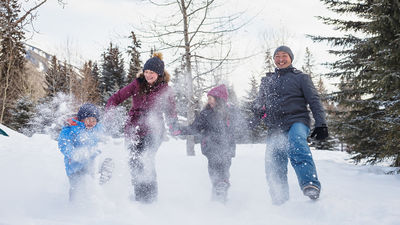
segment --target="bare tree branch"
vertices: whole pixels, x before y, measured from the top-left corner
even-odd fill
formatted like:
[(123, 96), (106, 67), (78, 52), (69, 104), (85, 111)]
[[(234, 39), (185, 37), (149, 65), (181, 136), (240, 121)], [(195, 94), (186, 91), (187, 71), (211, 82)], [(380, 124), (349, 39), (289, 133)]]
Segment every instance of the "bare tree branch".
[(24, 21), (28, 15), (31, 15), (31, 13), (42, 5), (46, 2), (47, 2), (47, 0), (43, 0), (43, 1), (35, 6), (29, 10), (21, 17), (16, 21), (15, 20), (15, 24), (18, 24)]

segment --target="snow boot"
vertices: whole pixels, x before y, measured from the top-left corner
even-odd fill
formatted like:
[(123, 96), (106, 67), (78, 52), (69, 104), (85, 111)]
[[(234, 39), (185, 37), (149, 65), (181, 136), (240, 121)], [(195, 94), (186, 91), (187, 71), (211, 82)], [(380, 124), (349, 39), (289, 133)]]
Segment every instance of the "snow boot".
[(102, 185), (106, 183), (111, 179), (114, 166), (114, 164), (111, 158), (106, 158), (103, 162), (100, 168), (100, 172), (99, 170), (100, 175), (99, 184)]
[(157, 182), (151, 182), (147, 183), (142, 183), (134, 185), (135, 199), (135, 200), (140, 202), (143, 203), (151, 203), (156, 201), (157, 199), (158, 191)]
[(320, 190), (318, 187), (312, 185), (308, 185), (303, 188), (303, 193), (304, 195), (309, 197), (310, 199), (315, 200), (319, 198)]
[(213, 187), (212, 196), (212, 200), (217, 201), (222, 203), (226, 203), (227, 199), (227, 192), (230, 185), (228, 182), (222, 181), (220, 182), (219, 182)]

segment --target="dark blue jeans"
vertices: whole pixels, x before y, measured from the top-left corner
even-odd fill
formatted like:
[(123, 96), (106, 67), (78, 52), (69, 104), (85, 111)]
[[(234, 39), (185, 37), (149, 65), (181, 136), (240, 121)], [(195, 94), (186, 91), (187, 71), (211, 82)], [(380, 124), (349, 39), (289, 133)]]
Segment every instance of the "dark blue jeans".
[(310, 131), (308, 127), (302, 123), (294, 123), (289, 130), (286, 132), (279, 131), (273, 132), (267, 137), (267, 145), (265, 159), (265, 165), (266, 177), (271, 197), (274, 204), (281, 204), (289, 199), (289, 195), (287, 175), (288, 170), (287, 167), (289, 158), (298, 179), (299, 185), (301, 189), (308, 185), (313, 185), (321, 189), (321, 185), (318, 179), (315, 165), (307, 141), (307, 137)]

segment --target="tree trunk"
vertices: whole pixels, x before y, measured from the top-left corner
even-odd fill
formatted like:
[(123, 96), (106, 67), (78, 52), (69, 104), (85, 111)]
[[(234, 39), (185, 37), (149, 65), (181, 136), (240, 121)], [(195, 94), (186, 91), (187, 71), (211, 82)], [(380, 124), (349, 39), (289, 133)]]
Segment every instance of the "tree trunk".
[[(184, 0), (181, 0), (181, 7), (183, 18), (184, 31), (185, 49), (185, 70), (187, 88), (187, 92), (186, 94), (189, 101), (187, 115), (187, 119), (188, 125), (192, 123), (194, 119), (194, 113), (195, 107), (193, 99), (193, 81), (191, 65), (191, 61), (190, 48), (188, 28), (188, 23), (187, 8)], [(195, 156), (194, 145), (194, 137), (190, 135), (187, 139), (186, 147), (187, 155), (191, 156)]]

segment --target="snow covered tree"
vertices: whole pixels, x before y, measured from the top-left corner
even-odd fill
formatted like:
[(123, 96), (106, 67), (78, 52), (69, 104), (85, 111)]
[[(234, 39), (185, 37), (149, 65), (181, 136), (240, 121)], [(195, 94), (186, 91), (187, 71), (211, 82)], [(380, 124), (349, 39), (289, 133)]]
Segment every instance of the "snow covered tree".
[(115, 48), (111, 42), (108, 48), (102, 55), (102, 63), (101, 67), (102, 67), (101, 73), (99, 79), (99, 85), (102, 97), (102, 102), (105, 104), (109, 97), (114, 93), (124, 86), (125, 76), (124, 65), (124, 61), (117, 45)]
[(265, 61), (264, 68), (264, 73), (273, 72), (274, 72), (275, 67), (271, 51), (269, 49), (267, 50), (266, 51), (264, 55), (264, 63)]
[(330, 53), (337, 55), (340, 59), (330, 64), (332, 71), (328, 76), (340, 78), (341, 82), (339, 86), (340, 90), (334, 95), (342, 111), (337, 113), (336, 122), (342, 137), (350, 152), (354, 153), (353, 159), (358, 162), (365, 158), (370, 164), (386, 159), (393, 159), (392, 166), (400, 166), (400, 137), (399, 133), (400, 127), (400, 50), (400, 1), (386, 0), (367, 1), (369, 0), (351, 1), (323, 0), (329, 9), (342, 16), (340, 19), (328, 17), (319, 17), (325, 24), (332, 25), (337, 29), (347, 34), (341, 37), (312, 37), (316, 41), (327, 41), (337, 48), (331, 50)]

